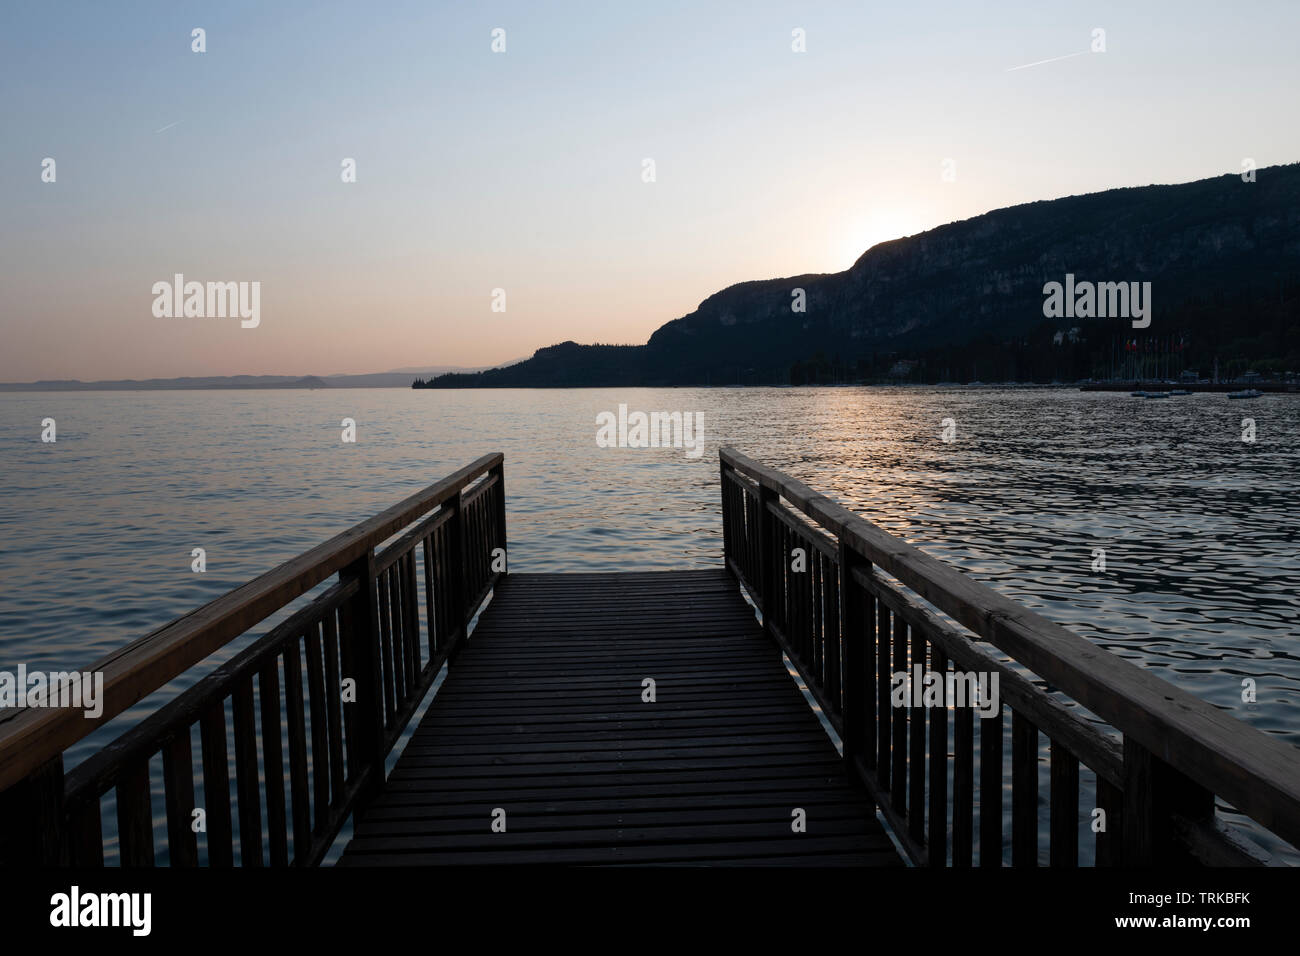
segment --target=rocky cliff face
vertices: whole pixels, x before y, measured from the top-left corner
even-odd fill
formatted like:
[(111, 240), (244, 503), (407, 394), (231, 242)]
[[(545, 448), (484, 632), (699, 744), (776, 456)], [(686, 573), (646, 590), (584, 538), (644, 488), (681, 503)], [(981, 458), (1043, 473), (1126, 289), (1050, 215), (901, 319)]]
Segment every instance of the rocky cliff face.
[[(1271, 281), (1274, 268), (1295, 268), (1300, 255), (1300, 168), (1300, 164), (1261, 170), (1256, 183), (1243, 183), (1236, 174), (1186, 185), (1133, 188), (1012, 207), (871, 248), (845, 273), (743, 283), (708, 297), (695, 312), (664, 326), (650, 339), (650, 346), (677, 345), (701, 336), (721, 341), (756, 334), (783, 337), (792, 330), (831, 341), (948, 340), (987, 331), (1012, 333), (1042, 321), (1043, 284), (1071, 274), (1090, 281), (1152, 281), (1154, 301), (1171, 304), (1229, 286)], [(805, 287), (809, 301), (805, 315), (790, 312), (791, 288)]]
[[(708, 296), (694, 312), (660, 327), (645, 346), (631, 351), (572, 345), (541, 351), (527, 363), (441, 384), (508, 384), (546, 381), (540, 364), (573, 385), (586, 374), (630, 384), (678, 384), (757, 379), (776, 381), (796, 361), (819, 353), (852, 359), (861, 352), (953, 346), (980, 337), (1013, 338), (1043, 323), (1044, 284), (1073, 276), (1091, 282), (1152, 282), (1152, 334), (1160, 332), (1160, 315), (1186, 302), (1218, 297), (1240, 300), (1300, 271), (1300, 163), (1260, 170), (1254, 183), (1232, 174), (1183, 185), (1129, 188), (1011, 207), (872, 247), (846, 272), (745, 282)], [(795, 289), (803, 289), (806, 311), (792, 311)]]

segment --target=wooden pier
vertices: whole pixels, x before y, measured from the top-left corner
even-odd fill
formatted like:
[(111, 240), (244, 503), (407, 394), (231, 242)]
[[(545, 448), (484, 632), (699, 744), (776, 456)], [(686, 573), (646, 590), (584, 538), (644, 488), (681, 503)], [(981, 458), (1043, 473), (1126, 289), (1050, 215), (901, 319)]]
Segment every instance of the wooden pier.
[[(607, 575), (507, 573), (505, 468), (501, 454), (486, 456), (389, 509), (89, 666), (103, 676), (103, 714), (94, 720), (71, 708), (0, 710), (0, 866), (310, 866), (326, 860), (349, 820), (355, 833), (341, 855), (344, 865), (549, 864), (1052, 866), (1257, 865), (1271, 860), (1224, 817), (1229, 808), (1291, 847), (1300, 846), (1300, 749), (1257, 730), (995, 592), (785, 475), (723, 448), (719, 476), (724, 555), (716, 569)], [(64, 767), (64, 752), (99, 726), (236, 640), (238, 652), (76, 767)], [(930, 706), (896, 706), (893, 680), (920, 667), (944, 688)], [(955, 688), (973, 674), (999, 678), (999, 694), (980, 714)], [(442, 681), (390, 774), (387, 759), (443, 674)]]
[[(464, 863), (659, 863), (900, 865), (900, 857), (874, 816), (874, 805), (847, 775), (843, 762), (729, 575), (719, 570), (612, 574), (513, 574), (503, 583), (344, 853), (343, 864), (418, 865)], [(492, 811), (503, 811), (505, 832), (492, 832)], [(793, 815), (801, 811), (805, 819), (795, 833)]]

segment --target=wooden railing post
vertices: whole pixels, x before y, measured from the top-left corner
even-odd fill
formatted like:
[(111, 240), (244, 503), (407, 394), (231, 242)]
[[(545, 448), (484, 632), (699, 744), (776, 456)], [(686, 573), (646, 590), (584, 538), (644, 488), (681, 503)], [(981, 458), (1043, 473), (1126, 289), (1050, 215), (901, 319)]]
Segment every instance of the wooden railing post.
[(451, 555), (453, 566), (450, 571), (451, 587), (451, 606), (452, 620), (457, 630), (453, 637), (448, 656), (448, 667), (454, 665), (468, 638), (469, 614), (469, 600), (465, 570), (466, 543), (464, 516), (464, 496), (462, 488), (445, 504), (451, 512), (449, 523), (451, 543)]
[[(376, 591), (377, 578), (374, 549), (369, 547), (365, 554), (340, 571), (341, 581), (357, 580), (357, 593), (343, 606), (344, 638), (349, 644), (349, 657), (353, 673), (342, 676), (355, 679), (355, 699), (344, 705), (355, 710), (357, 773), (371, 773), (366, 786), (357, 794), (358, 815), (378, 791), (384, 779), (385, 743), (380, 637)], [(341, 688), (331, 688), (329, 693), (340, 693)]]
[(0, 794), (0, 864), (7, 867), (30, 866), (60, 866), (68, 863), (64, 826), (64, 783), (63, 760), (61, 753), (48, 761), (21, 781)]
[(1124, 780), (1123, 819), (1123, 864), (1128, 867), (1142, 867), (1160, 865), (1186, 865), (1195, 861), (1175, 837), (1175, 816), (1191, 821), (1210, 821), (1214, 815), (1214, 798), (1212, 793), (1172, 767), (1125, 735), (1123, 753)]
[(509, 565), (508, 541), (506, 529), (506, 503), (504, 485), (504, 465), (503, 463), (491, 469), (490, 475), (495, 477), (496, 481), (495, 492), (495, 504), (496, 518), (499, 531), (499, 540), (495, 546), (502, 548), (505, 553), (505, 571), (501, 572), (503, 576), (508, 573)]
[(874, 696), (865, 643), (868, 626), (868, 613), (866, 596), (856, 580), (854, 572), (859, 569), (868, 574), (872, 571), (870, 563), (840, 540), (838, 555), (840, 606), (840, 632), (843, 645), (843, 756), (851, 777), (857, 773), (860, 761), (863, 773), (875, 762), (869, 758), (870, 747), (866, 737), (866, 715), (874, 705)]
[(775, 646), (780, 647), (773, 625), (773, 617), (776, 612), (776, 571), (780, 557), (773, 552), (775, 537), (774, 523), (776, 519), (771, 510), (778, 498), (776, 492), (759, 483), (757, 492), (758, 514), (758, 529), (759, 583), (759, 605), (763, 615), (763, 627), (765, 633)]
[(720, 482), (721, 508), (723, 531), (723, 565), (728, 574), (734, 575), (731, 564), (733, 558), (732, 529), (731, 525), (733, 519), (730, 490), (728, 484), (728, 478), (729, 468), (720, 456)]

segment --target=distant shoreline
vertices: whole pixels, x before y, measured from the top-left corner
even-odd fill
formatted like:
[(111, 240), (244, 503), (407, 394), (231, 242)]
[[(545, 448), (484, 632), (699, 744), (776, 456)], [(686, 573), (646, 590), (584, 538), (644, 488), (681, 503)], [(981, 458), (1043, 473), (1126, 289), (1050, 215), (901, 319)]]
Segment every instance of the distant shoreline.
[(220, 376), (194, 376), (137, 380), (133, 379), (85, 381), (77, 380), (46, 380), (0, 383), (0, 392), (39, 391), (169, 391), (290, 389), (297, 390), (353, 388), (410, 388), (412, 381), (428, 372), (383, 372), (355, 375), (310, 376), (250, 375)]
[[(1300, 393), (1300, 385), (1279, 383), (1176, 385), (1165, 383), (1108, 383), (1057, 384), (1027, 383), (1000, 383), (978, 384), (956, 383), (856, 383), (785, 385), (730, 384), (724, 385), (509, 385), (458, 386), (447, 391), (545, 391), (594, 390), (618, 388), (639, 389), (827, 389), (860, 388), (899, 390), (1028, 391), (1129, 392), (1137, 389), (1154, 392), (1184, 389), (1193, 393), (1228, 393), (1251, 387), (1266, 393)], [(410, 386), (377, 385), (311, 386), (240, 385), (218, 386), (102, 386), (86, 385), (77, 387), (0, 384), (0, 393), (157, 392), (248, 391), (288, 391), (378, 389), (411, 391)]]

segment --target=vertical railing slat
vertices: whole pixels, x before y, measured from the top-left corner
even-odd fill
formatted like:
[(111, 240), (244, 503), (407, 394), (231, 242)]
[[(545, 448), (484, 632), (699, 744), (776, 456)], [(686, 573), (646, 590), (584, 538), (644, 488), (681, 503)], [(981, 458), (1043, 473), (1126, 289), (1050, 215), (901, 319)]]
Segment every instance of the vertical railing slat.
[(116, 787), (117, 818), (121, 866), (126, 867), (153, 867), (155, 861), (149, 769), (148, 760), (135, 760), (125, 767), (119, 777)]
[(240, 865), (244, 867), (259, 867), (263, 865), (260, 802), (261, 785), (257, 749), (257, 730), (254, 717), (252, 678), (250, 673), (237, 682), (232, 695), (232, 706), (234, 722), (235, 758), (238, 812), (240, 836)]
[(773, 526), (775, 520), (769, 513), (768, 504), (776, 502), (776, 493), (761, 485), (757, 489), (756, 513), (757, 547), (756, 558), (758, 565), (756, 584), (758, 588), (759, 607), (762, 613), (764, 630), (770, 642), (780, 648), (772, 630), (778, 614), (778, 602), (775, 595), (776, 577), (772, 549), (776, 536)]
[(1032, 722), (1018, 711), (1013, 710), (1012, 729), (1012, 865), (1018, 867), (1037, 866), (1038, 730)]
[(867, 732), (867, 718), (874, 706), (872, 676), (870, 667), (867, 625), (871, 607), (867, 595), (854, 578), (854, 570), (869, 571), (870, 566), (857, 557), (843, 542), (839, 542), (839, 558), (837, 565), (839, 580), (839, 628), (843, 659), (843, 756), (852, 774), (855, 760), (861, 760), (868, 770), (875, 762), (867, 759), (873, 743)]
[(504, 463), (491, 470), (497, 481), (494, 493), (496, 509), (497, 531), (494, 543), (505, 551), (506, 561), (504, 574), (508, 574), (509, 570), (508, 538), (504, 475)]
[(392, 605), (390, 593), (390, 569), (386, 569), (377, 576), (381, 660), (382, 664), (382, 686), (384, 705), (384, 724), (385, 730), (389, 726), (397, 709), (398, 689), (398, 679), (394, 671), (393, 637), (390, 616)]
[(169, 865), (175, 867), (194, 867), (198, 865), (198, 850), (196, 834), (193, 828), (195, 803), (194, 773), (191, 728), (188, 724), (178, 730), (162, 748), (165, 809), (167, 821)]
[(327, 708), (323, 674), (323, 659), (319, 636), (319, 625), (313, 625), (306, 629), (304, 644), (308, 690), (308, 710), (310, 722), (311, 752), (310, 756), (315, 832), (323, 831), (328, 821), (330, 801), (330, 780)]
[(302, 683), (302, 669), (299, 646), (296, 641), (286, 648), (283, 656), (290, 773), (291, 810), (293, 825), (293, 860), (295, 865), (302, 865), (311, 856), (311, 833), (303, 690)]
[(323, 619), (324, 689), (328, 723), (330, 782), (333, 804), (342, 798), (345, 779), (344, 764), (343, 731), (341, 719), (341, 686), (339, 666), (339, 640), (335, 612), (331, 610)]
[(414, 548), (405, 556), (406, 570), (405, 588), (408, 635), (409, 672), (412, 676), (412, 684), (418, 686), (421, 680), (425, 664), (421, 636), (419, 600), (420, 601), (416, 550)]
[[(908, 751), (907, 746), (907, 707), (911, 703), (910, 698), (892, 718), (892, 760), (891, 781), (892, 785), (891, 806), (902, 815), (906, 810), (907, 770)], [(893, 614), (893, 673), (910, 673), (907, 660), (908, 650), (907, 642), (908, 626), (899, 614)]]
[(957, 706), (954, 710), (953, 820), (952, 827), (952, 866), (957, 867), (970, 867), (973, 859), (974, 732), (973, 724), (974, 716), (972, 709), (966, 706)]
[(452, 513), (448, 523), (449, 535), (447, 553), (444, 557), (444, 568), (447, 576), (446, 585), (450, 601), (450, 626), (452, 630), (449, 664), (453, 664), (467, 640), (469, 618), (465, 576), (466, 538), (463, 492), (458, 492), (446, 504)]
[(384, 724), (379, 651), (379, 637), (374, 550), (369, 550), (340, 573), (341, 580), (357, 582), (357, 592), (343, 608), (341, 640), (347, 672), (345, 677), (354, 681), (354, 696), (345, 706), (345, 719), (348, 723), (348, 759), (350, 783), (368, 774), (368, 780), (358, 794), (354, 814), (360, 819), (384, 779)]
[[(926, 772), (925, 757), (926, 747), (927, 713), (931, 708), (923, 706), (913, 708), (909, 714), (910, 738), (909, 769), (910, 773), (908, 819), (909, 833), (918, 845), (924, 844), (925, 835), (925, 782)], [(927, 641), (918, 628), (911, 628), (911, 663), (914, 669), (919, 663), (924, 674), (927, 667)]]
[(263, 733), (262, 738), (267, 820), (268, 854), (271, 867), (286, 867), (289, 861), (284, 779), (280, 686), (278, 657), (271, 657), (261, 668), (259, 674), (259, 693)]
[(947, 658), (942, 649), (936, 645), (931, 648), (931, 668), (940, 680), (941, 705), (929, 709), (929, 801), (928, 861), (931, 867), (944, 867), (947, 859), (947, 811), (948, 743), (946, 685)]
[(0, 866), (59, 866), (65, 864), (69, 849), (65, 830), (65, 780), (62, 754), (58, 754), (43, 763), (24, 778), (0, 793)]
[(1111, 867), (1120, 865), (1122, 861), (1123, 795), (1120, 790), (1099, 774), (1096, 778), (1096, 808), (1101, 810), (1100, 827), (1095, 834), (1095, 865), (1099, 867)]
[(825, 654), (828, 695), (837, 714), (844, 715), (844, 695), (842, 678), (844, 650), (840, 606), (844, 598), (843, 582), (839, 575), (838, 561), (833, 561), (828, 557), (822, 556), (822, 572), (824, 576), (824, 591), (826, 602), (824, 621), (827, 645)]
[(809, 603), (806, 625), (809, 631), (810, 653), (813, 675), (821, 685), (827, 705), (833, 713), (836, 709), (836, 701), (830, 688), (827, 655), (828, 650), (821, 605), (824, 597), (820, 578), (822, 557), (820, 551), (812, 547), (810, 543), (801, 539), (799, 543), (807, 549), (807, 558), (804, 591)]
[(233, 840), (226, 722), (224, 700), (218, 699), (206, 708), (200, 718), (200, 734), (202, 755), (207, 849), (209, 867), (233, 867)]
[(100, 798), (97, 798), (83, 805), (70, 815), (68, 833), (70, 864), (77, 867), (100, 867), (105, 866)]
[(1049, 828), (1050, 832), (1049, 855), (1050, 865), (1054, 867), (1078, 867), (1078, 857), (1079, 760), (1058, 741), (1050, 740), (1050, 809)]
[[(1003, 746), (1004, 728), (1003, 711), (1000, 701), (996, 713), (986, 717), (981, 714), (980, 721), (980, 867), (1002, 867), (1003, 807)], [(973, 702), (967, 701), (967, 707), (972, 706)], [(987, 703), (981, 700), (982, 707)]]
[(432, 533), (422, 538), (423, 564), (423, 573), (425, 593), (425, 613), (427, 633), (427, 646), (429, 659), (433, 660), (436, 656), (438, 649), (436, 629), (436, 609), (434, 593), (433, 558)]
[(891, 762), (890, 750), (892, 713), (891, 692), (892, 651), (891, 642), (890, 611), (883, 601), (877, 600), (877, 619), (875, 660), (877, 684), (877, 742), (876, 774), (881, 790), (889, 790)]

